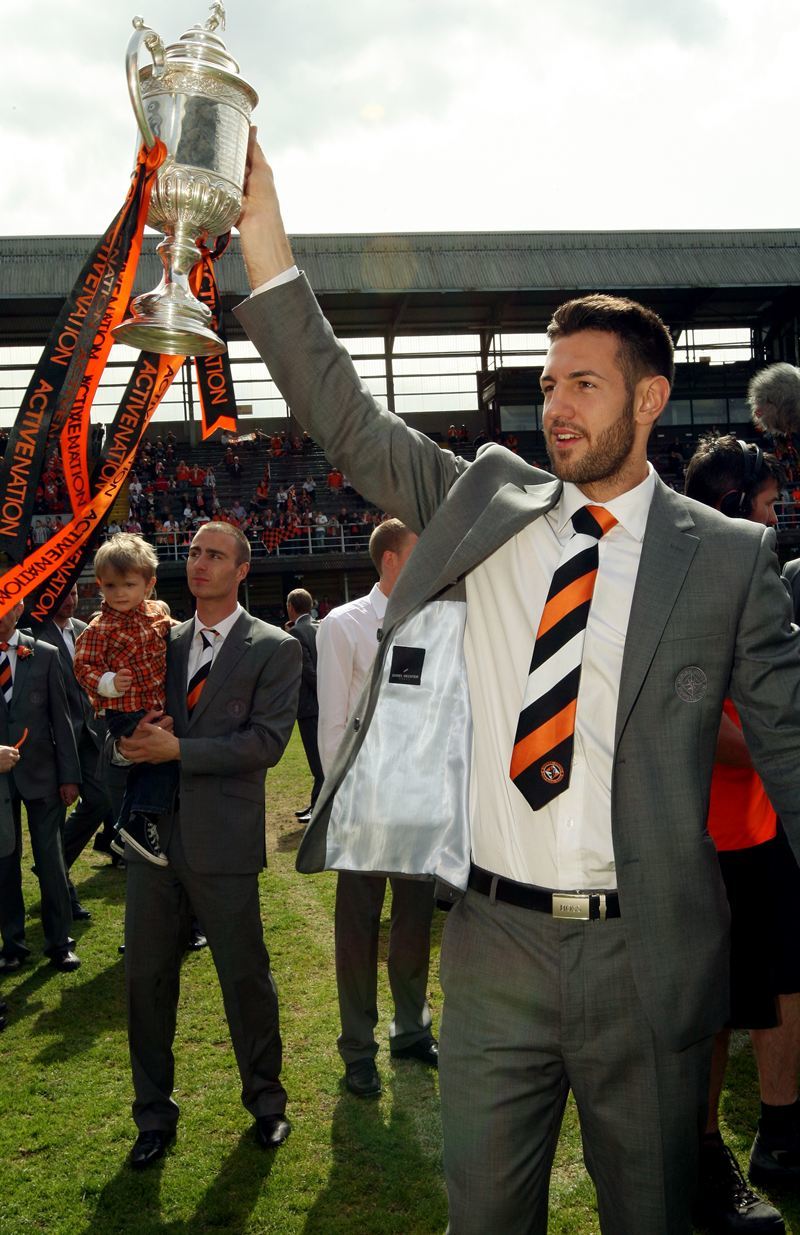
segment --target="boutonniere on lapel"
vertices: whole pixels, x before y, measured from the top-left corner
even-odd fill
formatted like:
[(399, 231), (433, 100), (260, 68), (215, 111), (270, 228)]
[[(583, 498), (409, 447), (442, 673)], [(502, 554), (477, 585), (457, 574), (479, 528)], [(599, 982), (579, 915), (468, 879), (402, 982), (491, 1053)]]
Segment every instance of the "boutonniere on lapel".
[(24, 644), (18, 644), (16, 653), (18, 660), (24, 660), (34, 655), (33, 649)]

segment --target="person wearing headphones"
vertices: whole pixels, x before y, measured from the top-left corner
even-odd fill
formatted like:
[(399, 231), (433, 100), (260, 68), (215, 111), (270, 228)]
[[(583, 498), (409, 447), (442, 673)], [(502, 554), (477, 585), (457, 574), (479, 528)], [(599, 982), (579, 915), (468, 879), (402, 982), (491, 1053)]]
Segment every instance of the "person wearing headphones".
[[(761, 1114), (750, 1157), (749, 1179), (765, 1187), (800, 1185), (800, 1112), (797, 1083), (800, 1060), (800, 953), (796, 941), (796, 907), (800, 901), (800, 870), (752, 763), (734, 704), (725, 700), (711, 789), (708, 828), (716, 847), (731, 909), (731, 1014), (728, 1026), (717, 1034), (712, 1059), (708, 1118), (702, 1142), (696, 1217), (714, 1232), (741, 1232), (745, 1235), (777, 1235), (786, 1229), (779, 1212), (749, 1189), (733, 1156), (720, 1137), (718, 1115), (732, 1028), (749, 1029), (759, 1073)], [(742, 518), (771, 527), (778, 526), (775, 509), (784, 475), (777, 459), (752, 443), (713, 433), (702, 438), (685, 472), (685, 494), (734, 518)]]

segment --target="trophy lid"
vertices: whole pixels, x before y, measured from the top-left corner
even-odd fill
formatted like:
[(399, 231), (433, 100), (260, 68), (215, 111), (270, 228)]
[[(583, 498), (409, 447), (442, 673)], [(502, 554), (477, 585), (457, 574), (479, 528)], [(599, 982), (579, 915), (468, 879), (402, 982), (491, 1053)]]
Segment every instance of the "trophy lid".
[(251, 98), (254, 107), (258, 101), (256, 91), (241, 77), (239, 64), (228, 51), (223, 41), (216, 32), (218, 26), (225, 28), (225, 6), (217, 0), (211, 6), (211, 15), (202, 26), (198, 23), (185, 32), (177, 42), (168, 46), (165, 55), (167, 65), (179, 66), (200, 71), (204, 70), (223, 74), (226, 78), (232, 78)]

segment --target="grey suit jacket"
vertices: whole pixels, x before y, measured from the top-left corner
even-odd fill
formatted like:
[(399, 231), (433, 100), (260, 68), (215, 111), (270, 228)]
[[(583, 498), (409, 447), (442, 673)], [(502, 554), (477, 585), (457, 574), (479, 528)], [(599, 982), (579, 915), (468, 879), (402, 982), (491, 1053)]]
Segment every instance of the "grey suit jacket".
[(20, 749), (21, 758), (7, 778), (23, 799), (49, 798), (57, 794), (60, 785), (81, 782), (81, 772), (74, 733), (70, 719), (65, 687), (56, 649), (46, 643), (35, 643), (31, 637), (20, 632), (19, 637), (20, 644), (29, 648), (33, 654), (24, 659), (17, 658), (11, 704), (8, 708), (0, 695), (0, 744), (10, 745), (19, 741), (27, 728), (28, 734)]
[[(612, 788), (612, 830), (623, 924), (639, 995), (653, 1029), (671, 1049), (679, 1049), (720, 1027), (728, 1011), (728, 907), (705, 818), (722, 703), (729, 693), (737, 706), (753, 759), (796, 850), (800, 854), (800, 646), (774, 552), (774, 532), (743, 521), (734, 521), (677, 495), (658, 482), (651, 507), (630, 616), (619, 695)], [(372, 678), (321, 793), (298, 856), (299, 870), (324, 869), (328, 853), (327, 831), (335, 793), (354, 769), (379, 704), (388, 649), (403, 638), (403, 628), (432, 600), (464, 599), (463, 577), (477, 564), (557, 501), (561, 483), (494, 444), (482, 448), (471, 465), (436, 446), (375, 404), (321, 315), (304, 278), (247, 301), (236, 312), (298, 419), (363, 493), (423, 535), (390, 598)]]
[[(32, 634), (36, 640), (48, 643), (57, 650), (65, 686), (71, 720), (78, 745), (84, 733), (88, 734), (95, 747), (100, 750), (102, 743), (96, 720), (87, 696), (80, 686), (75, 676), (73, 661), (60, 628), (51, 618), (32, 627)], [(72, 622), (75, 639), (85, 630), (87, 623), (73, 617)]]
[(791, 595), (795, 622), (800, 624), (800, 557), (786, 562), (783, 568), (783, 572), (784, 578), (788, 584)]
[(301, 647), (289, 635), (243, 612), (227, 636), (213, 664), (200, 700), (189, 719), (186, 703), (187, 669), (193, 630), (192, 620), (171, 629), (168, 647), (166, 703), (181, 745), (179, 800), (182, 842), (189, 866), (200, 874), (245, 874), (259, 871), (265, 864), (265, 774), (281, 758), (295, 721), (301, 668)]
[(318, 717), (317, 686), (317, 657), (316, 640), (318, 623), (312, 620), (310, 614), (304, 614), (297, 619), (289, 632), (301, 645), (303, 661), (302, 666), (302, 674), (297, 714), (299, 718)]

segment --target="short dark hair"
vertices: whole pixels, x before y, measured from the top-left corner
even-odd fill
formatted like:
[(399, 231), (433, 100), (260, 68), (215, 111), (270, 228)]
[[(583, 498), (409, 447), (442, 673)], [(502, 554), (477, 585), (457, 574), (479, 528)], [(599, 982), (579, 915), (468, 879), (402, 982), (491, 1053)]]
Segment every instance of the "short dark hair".
[(387, 551), (397, 553), (401, 552), (409, 536), (414, 535), (402, 521), (396, 518), (389, 518), (382, 521), (371, 534), (369, 542), (369, 553), (375, 569), (380, 577), (383, 557)]
[(556, 310), (547, 328), (548, 339), (552, 342), (558, 338), (589, 330), (615, 334), (619, 341), (618, 360), (630, 393), (641, 378), (648, 376), (665, 376), (671, 385), (674, 379), (674, 348), (671, 336), (664, 322), (654, 311), (630, 299), (603, 294), (594, 294), (566, 302)]
[(302, 588), (296, 588), (289, 593), (286, 600), (287, 608), (290, 604), (295, 612), (299, 615), (310, 613), (312, 606), (312, 598), (309, 592)]
[(218, 520), (205, 523), (198, 527), (191, 542), (203, 531), (211, 532), (228, 535), (236, 541), (236, 565), (249, 564), (251, 560), (251, 548), (249, 540), (243, 532), (233, 524), (223, 520)]
[[(696, 449), (686, 468), (683, 492), (689, 497), (733, 516), (747, 517), (754, 497), (771, 481), (775, 481), (779, 488), (786, 482), (782, 466), (774, 455), (762, 452), (757, 445), (740, 441), (734, 434), (721, 435), (716, 431), (710, 431), (699, 439)], [(724, 500), (729, 496), (733, 499), (728, 506), (723, 506)]]

